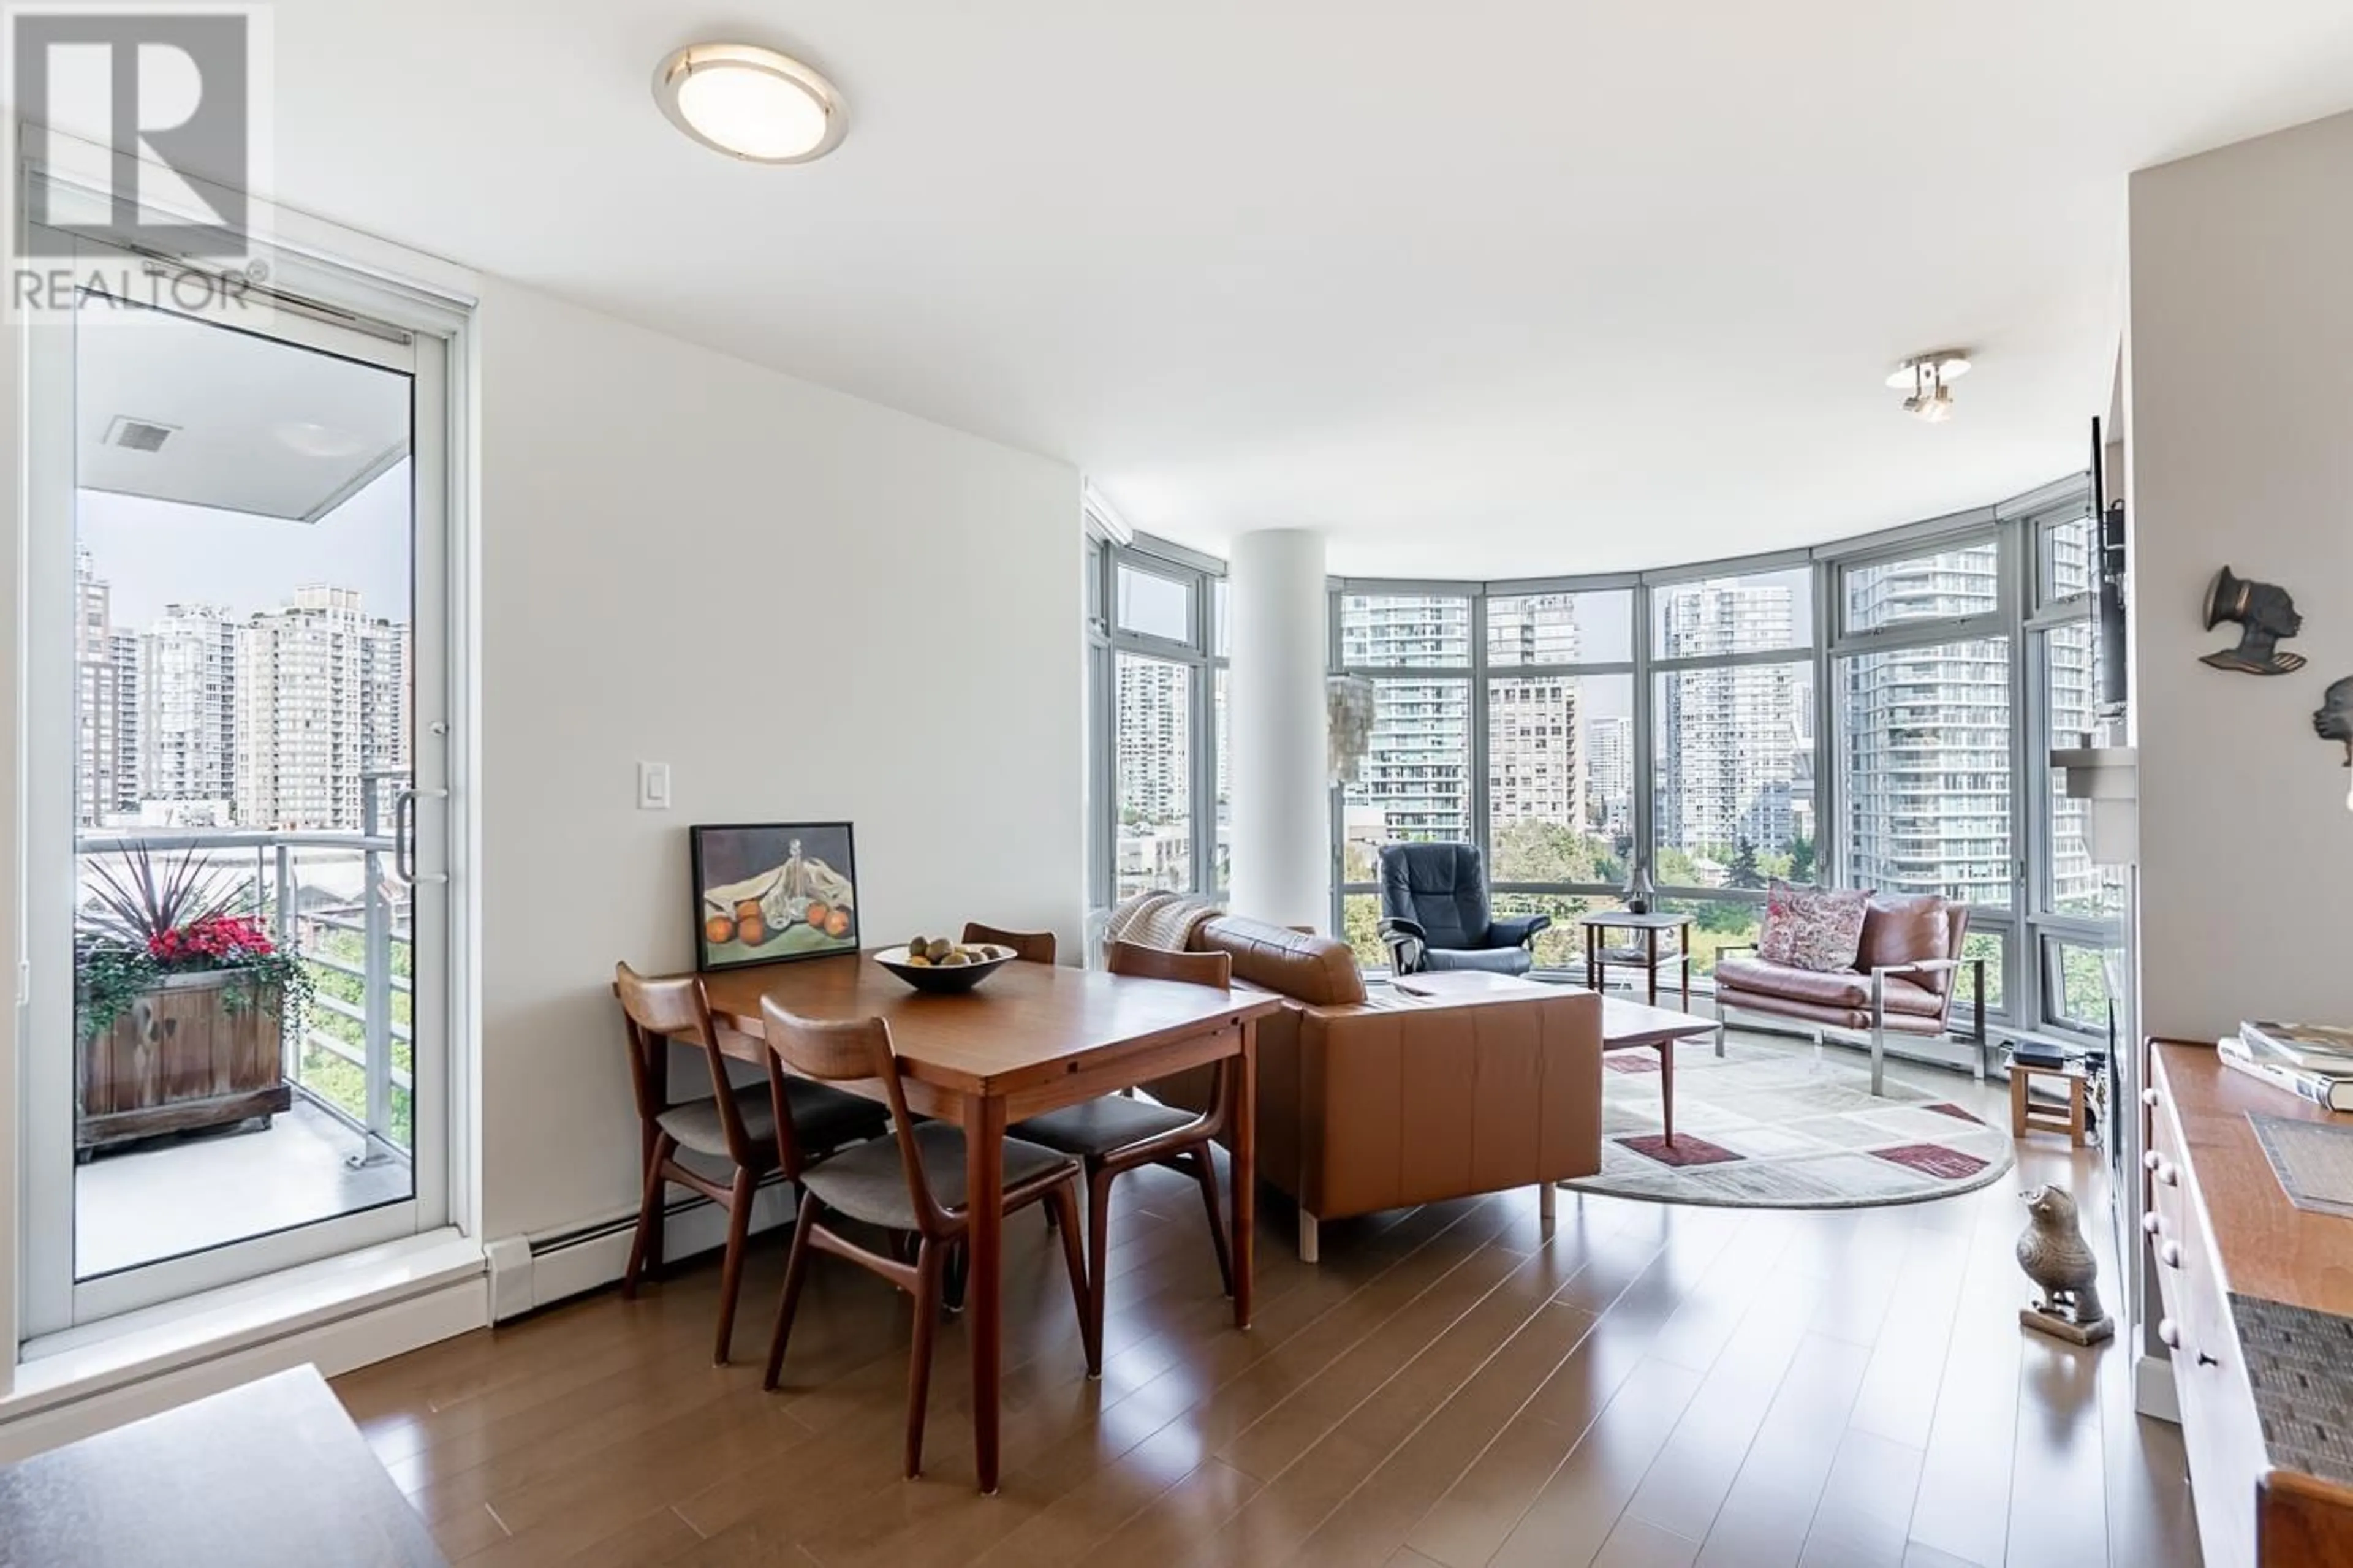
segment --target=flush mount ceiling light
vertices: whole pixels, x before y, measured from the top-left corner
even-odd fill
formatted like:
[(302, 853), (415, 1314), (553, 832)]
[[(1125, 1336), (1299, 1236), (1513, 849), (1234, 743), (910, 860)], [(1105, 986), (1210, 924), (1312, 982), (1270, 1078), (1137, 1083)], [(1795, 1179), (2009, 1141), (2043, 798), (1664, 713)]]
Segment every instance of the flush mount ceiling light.
[(1971, 363), (1964, 350), (1942, 350), (1906, 360), (1887, 378), (1887, 386), (1910, 392), (1902, 405), (1905, 411), (1929, 423), (1943, 423), (1951, 417), (1955, 405), (1949, 384), (1970, 370)]
[(743, 161), (774, 164), (807, 163), (839, 145), (847, 131), (845, 106), (838, 89), (817, 70), (786, 55), (751, 44), (707, 43), (683, 47), (664, 59), (654, 77), (654, 92), (662, 111), (681, 131), (702, 144)]

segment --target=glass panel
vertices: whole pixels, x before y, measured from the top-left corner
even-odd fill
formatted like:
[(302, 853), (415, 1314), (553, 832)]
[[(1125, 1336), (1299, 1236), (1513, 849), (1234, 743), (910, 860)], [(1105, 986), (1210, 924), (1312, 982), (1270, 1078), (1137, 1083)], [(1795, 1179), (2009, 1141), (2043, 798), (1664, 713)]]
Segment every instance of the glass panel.
[(1117, 657), (1117, 769), (1116, 898), (1149, 890), (1190, 891), (1193, 883), (1191, 801), (1192, 668), (1174, 662), (1123, 652)]
[(1543, 914), (1552, 917), (1552, 926), (1537, 934), (1534, 950), (1538, 968), (1566, 972), (1579, 984), (1584, 979), (1583, 929), (1577, 923), (1582, 915), (1595, 910), (1620, 907), (1615, 894), (1578, 894), (1546, 892), (1498, 892), (1492, 899), (1493, 912), (1498, 919)]
[(1216, 658), (1224, 658), (1230, 656), (1229, 635), (1229, 589), (1228, 580), (1217, 577), (1212, 583), (1214, 633), (1213, 651)]
[[(2052, 769), (2050, 781), (2051, 848), (2045, 888), (2046, 908), (2060, 913), (2121, 919), (2124, 888), (2120, 869), (2094, 865), (2084, 833), (2088, 802), (2067, 796), (2063, 770)], [(2081, 747), (2095, 723), (2097, 638), (2094, 624), (2084, 620), (2040, 634), (2047, 748)]]
[[(1761, 901), (1726, 900), (1665, 900), (1660, 907), (1668, 911), (1693, 915), (1694, 922), (1690, 933), (1694, 979), (1713, 976), (1719, 953), (1727, 946), (1754, 945), (1761, 927), (1765, 908)], [(1641, 980), (1640, 970), (1612, 973), (1618, 984)], [(1679, 982), (1680, 974), (1662, 968), (1660, 977), (1662, 994), (1672, 979)]]
[[(1986, 1006), (1989, 1015), (2002, 1013), (2006, 1005), (2006, 933), (1973, 924), (1963, 943), (1963, 958), (1985, 960)], [(1974, 984), (1972, 973), (1966, 968), (1957, 973), (1955, 1021), (1957, 1026), (1966, 1019)]]
[(1848, 826), (1847, 878), (1852, 885), (1895, 892), (1941, 891), (1962, 902), (2002, 910), (2010, 904), (2012, 857), (2010, 796), (2011, 742), (2008, 639), (1987, 638), (1860, 655), (1841, 659), (1836, 678), (1841, 704), (1841, 793)]
[(2038, 602), (2046, 603), (2092, 592), (2096, 584), (2096, 530), (2088, 509), (2079, 516), (2061, 522), (2042, 525), (2038, 531)]
[(1378, 895), (1371, 893), (1349, 893), (1343, 899), (1344, 937), (1348, 942), (1361, 969), (1370, 972), (1388, 972), (1390, 962), (1388, 952), (1377, 935), (1380, 914)]
[(1621, 663), (1632, 660), (1630, 591), (1554, 593), (1491, 597), (1487, 603), (1487, 645), (1489, 664), (1495, 667), (1556, 666), (1580, 663)]
[(1229, 889), (1231, 867), (1230, 752), (1229, 721), (1229, 671), (1222, 668), (1215, 669), (1213, 679), (1215, 769), (1215, 837), (1214, 864), (1216, 890), (1221, 894)]
[[(1368, 858), (1381, 844), (1400, 840), (1469, 841), (1471, 826), (1470, 682), (1462, 679), (1412, 679), (1390, 678), (1376, 680), (1377, 714), (1369, 749), (1357, 782), (1347, 786), (1344, 797), (1344, 844), (1366, 848)], [(1369, 869), (1360, 878), (1350, 872), (1350, 880), (1373, 879)]]
[(1655, 653), (1663, 659), (1808, 647), (1812, 642), (1812, 571), (1799, 567), (1773, 573), (1723, 576), (1659, 585), (1651, 593)]
[(2045, 1016), (2052, 1024), (2105, 1037), (2109, 1029), (2108, 997), (2101, 949), (2095, 945), (2049, 938), (2042, 944)]
[(1546, 677), (1491, 679), (1487, 688), (1491, 879), (1498, 882), (1622, 885), (1631, 825), (1631, 676)]
[(1999, 606), (2000, 549), (1994, 539), (1915, 558), (1844, 569), (1841, 574), (1845, 631), (1855, 634), (1915, 622), (1993, 613)]
[(1190, 646), (1195, 645), (1192, 585), (1188, 582), (1142, 570), (1124, 562), (1117, 568), (1117, 626), (1122, 630)]
[(1343, 668), (1436, 668), (1466, 667), (1471, 663), (1470, 604), (1468, 597), (1435, 595), (1345, 595), (1341, 610), (1342, 659)]
[[(411, 781), (414, 549), (411, 378), (400, 372), (183, 318), (144, 313), (76, 334), (75, 374), (105, 399), (81, 405), (75, 478), (78, 882), (75, 916), (76, 1064), (75, 1277), (87, 1279), (413, 1197), (411, 896), (393, 872), (393, 800)], [(123, 412), (202, 408), (200, 435), (152, 426), (145, 454), (109, 432)], [(188, 439), (203, 459), (167, 457)]]
[(1805, 883), (1815, 876), (1814, 723), (1810, 665), (1790, 663), (1707, 668), (1662, 673), (1656, 678), (1654, 766), (1657, 860), (1652, 878), (1660, 886), (1762, 888), (1775, 875)]
[(1086, 541), (1084, 601), (1086, 617), (1091, 626), (1099, 626), (1103, 617), (1103, 563), (1104, 547), (1101, 542), (1091, 537)]

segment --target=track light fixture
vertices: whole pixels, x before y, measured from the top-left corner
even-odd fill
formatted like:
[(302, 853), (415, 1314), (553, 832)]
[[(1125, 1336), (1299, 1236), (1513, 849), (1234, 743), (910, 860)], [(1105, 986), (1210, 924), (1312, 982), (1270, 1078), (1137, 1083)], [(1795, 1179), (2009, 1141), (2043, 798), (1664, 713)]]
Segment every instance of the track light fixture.
[(1941, 350), (1904, 361), (1887, 379), (1888, 386), (1909, 391), (1902, 405), (1904, 410), (1931, 424), (1944, 423), (1952, 416), (1955, 405), (1950, 383), (1971, 369), (1971, 363), (1964, 350)]

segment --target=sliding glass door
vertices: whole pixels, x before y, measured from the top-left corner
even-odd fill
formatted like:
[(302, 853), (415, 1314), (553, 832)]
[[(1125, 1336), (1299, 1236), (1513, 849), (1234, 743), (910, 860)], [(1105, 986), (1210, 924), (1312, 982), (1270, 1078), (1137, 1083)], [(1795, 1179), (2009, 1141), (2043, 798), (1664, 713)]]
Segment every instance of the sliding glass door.
[(447, 340), (296, 294), (225, 290), (192, 271), (135, 307), (97, 292), (31, 329), (30, 500), (26, 585), (27, 929), (26, 1330), (38, 1335), (439, 1225), (447, 1215), (448, 679), (446, 658)]

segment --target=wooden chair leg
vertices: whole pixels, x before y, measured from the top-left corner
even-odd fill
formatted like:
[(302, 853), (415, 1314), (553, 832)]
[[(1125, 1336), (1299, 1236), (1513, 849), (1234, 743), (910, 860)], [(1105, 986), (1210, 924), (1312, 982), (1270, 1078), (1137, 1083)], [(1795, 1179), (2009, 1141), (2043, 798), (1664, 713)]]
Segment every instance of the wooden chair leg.
[(1099, 1168), (1088, 1171), (1087, 1303), (1085, 1312), (1085, 1337), (1090, 1346), (1089, 1376), (1101, 1376), (1101, 1352), (1107, 1292), (1107, 1266), (1109, 1201), (1113, 1173)]
[(625, 1298), (633, 1297), (640, 1278), (649, 1264), (657, 1270), (660, 1265), (659, 1234), (666, 1184), (660, 1173), (675, 1146), (666, 1133), (657, 1138), (650, 1147), (644, 1180), (640, 1208), (625, 1271), (621, 1292)]
[(723, 1262), (719, 1314), (714, 1353), (714, 1365), (725, 1365), (728, 1362), (733, 1321), (739, 1292), (744, 1256), (748, 1247), (748, 1233), (757, 1181), (755, 1173), (740, 1168), (732, 1184), (728, 1231)]
[(936, 1324), (942, 1310), (942, 1288), (945, 1244), (925, 1238), (918, 1246), (913, 1328), (910, 1359), (909, 1398), (904, 1472), (909, 1480), (920, 1477), (929, 1383)]
[(1192, 1155), (1194, 1172), (1201, 1190), (1225, 1296), (1230, 1298), (1235, 1291), (1229, 1246), (1221, 1211), (1215, 1163), (1208, 1146), (1204, 1145)]
[(813, 1194), (804, 1194), (797, 1212), (782, 1294), (764, 1376), (763, 1388), (771, 1392), (779, 1386), (781, 1371), (811, 1248), (809, 1237), (819, 1213), (819, 1204)]
[(1056, 1215), (1057, 1227), (1060, 1234), (1075, 1305), (1081, 1321), (1083, 1343), (1090, 1377), (1100, 1377), (1102, 1367), (1102, 1342), (1101, 1322), (1091, 1282), (1094, 1277), (1082, 1256), (1079, 1232), (1078, 1199), (1074, 1181), (1057, 1187), (1048, 1194), (1046, 1206)]
[(943, 1263), (942, 1293), (944, 1310), (951, 1314), (962, 1312), (965, 1303), (965, 1289), (969, 1274), (968, 1257), (965, 1242), (959, 1240), (947, 1246)]

